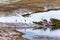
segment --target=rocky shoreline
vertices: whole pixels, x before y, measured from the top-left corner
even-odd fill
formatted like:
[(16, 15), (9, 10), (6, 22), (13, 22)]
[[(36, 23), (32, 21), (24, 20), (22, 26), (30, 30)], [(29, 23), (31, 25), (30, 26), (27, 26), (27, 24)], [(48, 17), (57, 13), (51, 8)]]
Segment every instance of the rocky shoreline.
[(0, 26), (0, 40), (27, 40), (29, 39), (25, 38), (22, 37), (23, 33), (21, 32), (16, 31), (18, 30), (13, 30), (5, 28), (1, 28)]

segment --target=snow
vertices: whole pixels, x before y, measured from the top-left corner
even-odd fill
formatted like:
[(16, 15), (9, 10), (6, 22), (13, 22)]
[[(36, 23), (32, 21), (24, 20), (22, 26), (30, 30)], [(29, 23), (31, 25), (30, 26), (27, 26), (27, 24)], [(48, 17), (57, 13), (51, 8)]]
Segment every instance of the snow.
[[(18, 18), (18, 16), (12, 16), (4, 17), (0, 17), (0, 22), (10, 22), (8, 23), (14, 22), (15, 23), (17, 19), (17, 22), (27, 23), (32, 23), (34, 21), (40, 21), (42, 19), (47, 19), (49, 22), (50, 18), (53, 18), (60, 19), (60, 10), (58, 10), (56, 11), (43, 12), (31, 14), (30, 17), (22, 17), (21, 14)], [(33, 37), (31, 36), (38, 35), (44, 35), (52, 37), (60, 37), (60, 29), (52, 31), (51, 32), (49, 28), (45, 31), (41, 29), (35, 29), (37, 30), (29, 29), (16, 29), (19, 31), (24, 33), (26, 34), (22, 36), (30, 39)], [(25, 21), (26, 19), (26, 22)]]
[[(49, 22), (51, 17), (52, 18), (60, 19), (60, 10), (56, 10), (58, 11), (53, 11), (43, 12), (31, 14), (29, 17), (24, 17), (20, 15), (18, 16), (12, 16), (4, 17), (0, 17), (0, 22), (5, 22), (10, 23), (14, 22), (15, 23), (17, 19), (17, 22), (28, 23), (32, 23), (34, 21), (39, 21), (43, 19), (47, 19)], [(22, 36), (30, 39), (32, 39), (32, 36), (39, 35), (43, 35), (53, 37), (60, 37), (60, 29), (52, 31), (51, 32), (49, 28), (45, 31), (41, 29), (34, 29), (36, 30), (30, 29), (16, 29), (19, 31), (24, 33), (26, 34)], [(0, 0), (0, 3), (10, 3), (8, 1), (10, 0)], [(13, 2), (15, 2), (14, 0)], [(17, 1), (18, 0), (16, 0), (16, 1)], [(17, 15), (18, 15), (18, 14), (17, 13)], [(25, 20), (26, 20), (26, 21), (25, 22)]]
[[(60, 10), (56, 10), (58, 11), (54, 11), (44, 12), (40, 13), (42, 12), (39, 13), (35, 13), (30, 15), (30, 17), (24, 17), (20, 15), (18, 16), (12, 16), (4, 17), (0, 17), (0, 22), (10, 22), (8, 23), (12, 22), (16, 22), (17, 19), (17, 22), (28, 23), (32, 23), (34, 21), (40, 21), (42, 19), (47, 19), (49, 22), (50, 18), (53, 18), (60, 19)], [(17, 12), (17, 14), (18, 14), (18, 13)], [(26, 20), (26, 21), (25, 22), (25, 20)]]
[[(52, 31), (51, 32), (49, 28), (45, 31), (41, 29), (34, 29), (36, 30), (30, 29), (16, 29), (19, 31), (24, 33), (26, 34), (22, 36), (29, 39), (31, 39), (33, 38), (33, 36), (38, 35), (43, 35), (51, 37), (55, 37), (60, 38), (60, 29)], [(40, 21), (42, 19), (47, 19), (49, 22), (51, 17), (52, 18), (60, 19), (60, 10), (56, 10), (58, 11), (51, 11), (47, 12), (37, 13), (30, 15), (30, 17), (27, 17), (23, 19), (26, 20), (26, 23), (32, 23), (34, 21)]]

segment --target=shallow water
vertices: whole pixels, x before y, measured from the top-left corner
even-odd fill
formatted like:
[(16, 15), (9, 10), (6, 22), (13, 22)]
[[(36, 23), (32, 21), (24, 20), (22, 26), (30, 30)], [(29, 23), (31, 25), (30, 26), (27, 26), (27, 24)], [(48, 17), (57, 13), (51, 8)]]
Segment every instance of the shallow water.
[(16, 29), (19, 31), (24, 33), (26, 33), (22, 36), (29, 39), (33, 39), (33, 37), (37, 35), (42, 36), (40, 35), (45, 36), (46, 36), (54, 38), (60, 38), (60, 29), (52, 31), (51, 32), (49, 28), (48, 27), (46, 31), (45, 31), (42, 29), (34, 29), (36, 30), (30, 29), (25, 29), (27, 30), (23, 29)]

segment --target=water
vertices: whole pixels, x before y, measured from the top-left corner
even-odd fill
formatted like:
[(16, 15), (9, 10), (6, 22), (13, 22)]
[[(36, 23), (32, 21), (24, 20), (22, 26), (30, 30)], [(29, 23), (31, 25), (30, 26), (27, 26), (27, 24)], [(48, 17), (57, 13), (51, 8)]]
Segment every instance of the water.
[[(5, 17), (0, 17), (0, 22), (5, 22), (9, 23), (14, 22), (15, 24), (17, 19), (17, 22), (25, 23), (29, 24), (27, 23), (32, 23), (34, 21), (41, 21), (41, 19), (47, 19), (49, 22), (51, 17), (52, 18), (60, 19), (60, 10), (56, 10), (58, 11), (52, 11), (39, 13), (31, 14), (30, 17), (22, 17), (20, 14), (19, 17), (15, 16)], [(51, 32), (49, 28), (45, 31), (41, 29), (34, 29), (36, 30), (30, 29), (25, 29), (27, 30), (23, 29), (16, 29), (19, 31), (24, 33), (26, 34), (22, 36), (29, 39), (31, 39), (33, 38), (33, 36), (38, 35), (43, 35), (51, 37), (56, 37), (60, 38), (60, 29), (52, 31)], [(26, 21), (25, 22), (25, 20), (26, 20)]]
[(43, 36), (44, 35), (45, 36), (57, 38), (60, 38), (60, 29), (52, 31), (51, 32), (49, 28), (48, 27), (46, 31), (45, 31), (42, 29), (34, 29), (36, 30), (30, 29), (25, 29), (27, 30), (23, 29), (16, 29), (19, 31), (25, 33), (23, 36), (24, 38), (28, 38), (28, 39), (32, 40), (34, 36), (38, 35), (41, 36), (42, 35)]

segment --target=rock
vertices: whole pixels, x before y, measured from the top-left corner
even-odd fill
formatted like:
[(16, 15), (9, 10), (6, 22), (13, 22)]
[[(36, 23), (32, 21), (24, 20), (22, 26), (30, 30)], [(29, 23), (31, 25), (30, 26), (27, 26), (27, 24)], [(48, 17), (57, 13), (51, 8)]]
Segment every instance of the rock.
[(22, 35), (23, 33), (16, 31), (18, 30), (13, 30), (4, 28), (0, 28), (0, 40), (27, 40), (27, 39), (22, 37)]

